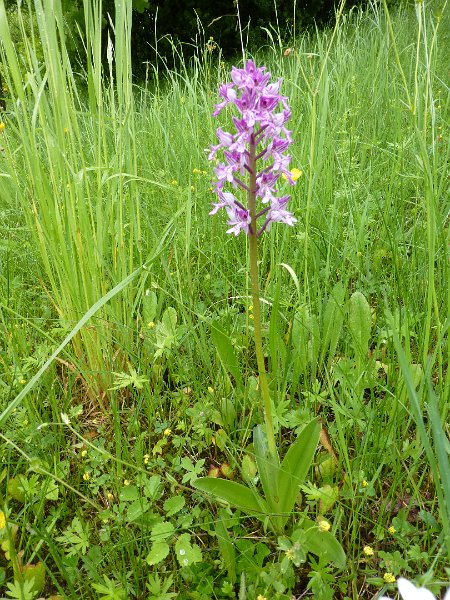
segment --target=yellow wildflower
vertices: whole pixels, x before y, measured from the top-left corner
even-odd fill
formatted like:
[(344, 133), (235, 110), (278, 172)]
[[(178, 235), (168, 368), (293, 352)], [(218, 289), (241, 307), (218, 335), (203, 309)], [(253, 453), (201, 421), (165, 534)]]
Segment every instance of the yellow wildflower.
[[(294, 168), (290, 171), (291, 179), (295, 182), (303, 175), (303, 171), (297, 168)], [(282, 178), (286, 180), (288, 179), (288, 178), (284, 172), (282, 175)]]
[(330, 523), (329, 522), (325, 520), (321, 520), (318, 525), (321, 532), (328, 532), (331, 527)]
[(202, 174), (202, 171), (200, 169), (194, 168), (192, 171), (193, 174)]
[(371, 546), (366, 545), (363, 549), (364, 554), (369, 557), (374, 555), (374, 551)]
[(213, 387), (209, 386), (207, 389), (210, 394), (213, 394), (214, 392), (215, 391)]
[(114, 496), (110, 491), (107, 495), (107, 498), (110, 502), (114, 500)]
[(285, 550), (285, 555), (288, 559), (288, 560), (292, 561), (294, 557), (294, 550), (291, 548), (286, 551)]
[(170, 428), (166, 428), (163, 433), (165, 437), (167, 437), (171, 435), (172, 431)]
[(153, 329), (155, 327), (155, 323), (151, 321), (151, 322), (148, 323), (147, 326), (149, 329)]
[(6, 519), (5, 515), (3, 511), (0, 511), (0, 529), (1, 529), (5, 528), (6, 524)]
[(126, 486), (129, 486), (131, 482), (129, 481), (131, 480), (125, 479), (123, 483), (125, 487)]
[(262, 595), (258, 595), (257, 598), (257, 600), (267, 600), (267, 598), (266, 597)]
[(2, 121), (0, 121), (0, 132), (3, 132), (5, 130), (6, 126), (6, 124)]
[(86, 471), (83, 475), (83, 480), (85, 481), (89, 481), (90, 479), (90, 474), (87, 472)]
[(395, 581), (395, 576), (390, 572), (386, 572), (383, 576), (384, 581), (387, 583), (394, 583)]
[(148, 454), (145, 454), (143, 458), (144, 460), (144, 464), (146, 464), (147, 465), (149, 461), (150, 457)]
[(365, 480), (363, 480), (361, 484), (363, 488), (368, 487), (368, 482)]
[(68, 127), (64, 127), (63, 132), (64, 134), (68, 134), (69, 133), (69, 129)]
[(396, 533), (396, 530), (394, 526), (391, 526), (388, 528), (388, 532), (392, 535)]
[(83, 458), (87, 456), (86, 455), (88, 454), (88, 452), (85, 448), (81, 453), (81, 455)]
[(172, 184), (170, 185), (177, 186), (178, 184), (177, 180), (173, 179), (170, 183)]

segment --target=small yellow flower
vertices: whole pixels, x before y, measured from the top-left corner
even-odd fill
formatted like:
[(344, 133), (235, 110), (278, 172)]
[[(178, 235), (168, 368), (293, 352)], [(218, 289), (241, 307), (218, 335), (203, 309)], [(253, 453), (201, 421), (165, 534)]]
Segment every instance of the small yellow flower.
[(294, 551), (292, 548), (285, 551), (285, 555), (288, 559), (288, 560), (292, 561), (294, 557)]
[(195, 192), (195, 187), (191, 185), (190, 187), (191, 191), (191, 192)]
[[(297, 168), (293, 168), (290, 172), (291, 178), (295, 183), (303, 174), (303, 171)], [(282, 175), (282, 177), (283, 179), (288, 180), (288, 178), (284, 172)]]
[(129, 486), (131, 482), (129, 481), (131, 480), (125, 479), (123, 483), (125, 487), (126, 486)]
[(143, 458), (144, 460), (144, 464), (146, 464), (147, 465), (149, 461), (150, 457), (148, 454), (145, 454)]
[(178, 184), (177, 180), (173, 179), (170, 183), (172, 184), (170, 185), (177, 186)]
[(64, 127), (63, 132), (64, 134), (68, 134), (69, 133), (69, 129), (68, 127)]
[(258, 595), (257, 598), (257, 600), (267, 600), (267, 598), (266, 597), (262, 595)]
[(110, 492), (108, 493), (107, 494), (107, 498), (110, 502), (114, 500), (114, 495)]
[(374, 555), (374, 551), (371, 546), (366, 545), (363, 549), (364, 554), (369, 557)]
[(249, 317), (249, 319), (254, 319), (254, 315), (252, 314), (250, 314)]
[(1, 529), (5, 528), (6, 524), (6, 519), (5, 515), (3, 511), (0, 511), (0, 529)]
[(294, 182), (298, 180), (303, 175), (303, 171), (297, 168), (293, 168), (290, 173), (291, 173), (291, 176)]
[(210, 386), (207, 388), (209, 393), (212, 394), (213, 394), (215, 390), (214, 389), (214, 388)]
[(155, 327), (155, 323), (152, 321), (148, 323), (147, 326), (149, 329), (153, 329)]
[(200, 169), (194, 168), (192, 171), (193, 174), (200, 174), (203, 172)]
[(186, 99), (184, 96), (181, 96), (180, 100), (182, 104), (184, 104)]
[(6, 124), (2, 121), (0, 121), (0, 132), (3, 132), (5, 130), (6, 126)]
[(363, 488), (364, 488), (368, 487), (368, 482), (365, 480), (363, 480), (361, 484)]
[(166, 428), (163, 433), (165, 437), (169, 437), (171, 435), (172, 431), (170, 428)]
[(90, 474), (87, 472), (86, 471), (83, 475), (83, 480), (85, 481), (89, 481), (90, 479)]
[(249, 305), (248, 311), (249, 310), (251, 312), (252, 312), (254, 307), (252, 306), (254, 305)]
[(395, 582), (395, 578), (393, 574), (390, 572), (386, 572), (383, 576), (384, 581), (387, 583), (393, 583)]
[(392, 535), (396, 533), (396, 530), (394, 526), (391, 526), (388, 528), (388, 532)]
[(88, 452), (85, 448), (81, 453), (81, 455), (83, 458), (87, 456), (86, 455), (88, 454)]
[(330, 523), (328, 521), (324, 520), (323, 520), (319, 522), (318, 526), (320, 531), (323, 532), (328, 532), (331, 527)]
[(20, 382), (21, 386), (22, 385), (26, 383), (26, 380), (25, 379), (21, 379)]

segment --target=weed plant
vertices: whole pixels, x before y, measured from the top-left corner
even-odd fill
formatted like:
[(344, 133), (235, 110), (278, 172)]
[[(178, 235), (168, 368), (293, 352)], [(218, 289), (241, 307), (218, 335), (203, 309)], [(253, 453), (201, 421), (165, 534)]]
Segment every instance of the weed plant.
[[(371, 598), (385, 592), (392, 596), (395, 577), (418, 578), (436, 593), (449, 582), (450, 530), (450, 481), (448, 427), (450, 388), (449, 182), (449, 102), (448, 74), (449, 16), (445, 4), (423, 2), (391, 13), (374, 1), (366, 11), (339, 14), (335, 29), (294, 36), (285, 43), (268, 26), (266, 47), (246, 51), (283, 81), (293, 112), (293, 166), (303, 171), (289, 204), (298, 221), (294, 228), (277, 228), (261, 239), (259, 262), (265, 359), (273, 405), (276, 441), (284, 453), (305, 424), (317, 416), (321, 423), (321, 445), (296, 506), (313, 521), (328, 523), (347, 554), (345, 566), (326, 564), (312, 554), (302, 557), (293, 515), (285, 536), (274, 536), (262, 523), (227, 505), (218, 506), (191, 485), (205, 475), (259, 484), (250, 431), (262, 421), (253, 338), (247, 240), (226, 238), (220, 218), (209, 219), (212, 175), (205, 151), (214, 140), (213, 104), (229, 70), (212, 40), (199, 44), (197, 56), (187, 65), (177, 45), (178, 71), (155, 68), (144, 85), (133, 83), (130, 62), (130, 2), (116, 3), (114, 43), (109, 39), (106, 62), (102, 58), (100, 3), (86, 1), (85, 69), (69, 61), (61, 2), (36, 0), (34, 16), (20, 3), (14, 26), (20, 40), (11, 38), (4, 3), (0, 0), (0, 67), (6, 101), (0, 133), (0, 588), (8, 598), (215, 598)], [(220, 323), (223, 348), (231, 348), (240, 368), (215, 348), (211, 323)]]

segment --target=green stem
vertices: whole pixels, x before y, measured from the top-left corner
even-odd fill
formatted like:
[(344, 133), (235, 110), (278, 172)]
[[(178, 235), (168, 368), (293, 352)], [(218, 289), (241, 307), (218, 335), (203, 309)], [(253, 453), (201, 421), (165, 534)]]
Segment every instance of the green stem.
[(263, 401), (264, 411), (264, 416), (269, 452), (274, 461), (278, 463), (278, 457), (275, 440), (271, 405), (269, 388), (267, 380), (262, 343), (261, 318), (258, 276), (257, 247), (256, 196), (256, 145), (255, 136), (252, 135), (249, 152), (250, 184), (248, 194), (248, 207), (251, 220), (251, 230), (249, 234), (250, 264), (250, 269), (254, 324), (254, 333), (255, 347), (259, 377), (260, 387)]

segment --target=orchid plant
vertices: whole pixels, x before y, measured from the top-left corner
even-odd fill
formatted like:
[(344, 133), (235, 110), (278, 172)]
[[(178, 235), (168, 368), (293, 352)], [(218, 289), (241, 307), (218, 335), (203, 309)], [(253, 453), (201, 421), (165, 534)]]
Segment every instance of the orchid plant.
[[(291, 156), (286, 152), (292, 143), (291, 132), (285, 126), (291, 115), (287, 98), (280, 94), (281, 79), (271, 84), (270, 74), (265, 67), (257, 68), (252, 60), (248, 60), (243, 68), (232, 67), (231, 82), (220, 85), (219, 94), (222, 100), (215, 106), (214, 117), (227, 107), (237, 109), (238, 116), (231, 117), (235, 132), (224, 131), (220, 126), (216, 131), (219, 144), (211, 146), (208, 159), (216, 161), (214, 189), (217, 199), (210, 214), (225, 210), (228, 217), (229, 232), (236, 236), (243, 232), (248, 236), (249, 244), (255, 350), (264, 412), (264, 426), (254, 428), (253, 439), (259, 477), (264, 495), (260, 494), (252, 482), (246, 486), (233, 481), (209, 477), (199, 478), (192, 484), (198, 489), (210, 493), (260, 519), (276, 533), (282, 534), (294, 508), (300, 488), (310, 468), (319, 439), (320, 427), (316, 419), (306, 425), (281, 462), (275, 438), (270, 394), (263, 353), (257, 253), (259, 236), (270, 230), (273, 223), (284, 223), (292, 227), (297, 219), (286, 209), (290, 195), (282, 195), (279, 189), (280, 177), (294, 186), (296, 178), (295, 170), (289, 171)], [(310, 551), (342, 567), (345, 565), (345, 554), (332, 533), (305, 517), (299, 519), (297, 526), (305, 554)], [(216, 157), (221, 151), (225, 160), (221, 163)]]

